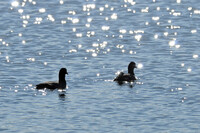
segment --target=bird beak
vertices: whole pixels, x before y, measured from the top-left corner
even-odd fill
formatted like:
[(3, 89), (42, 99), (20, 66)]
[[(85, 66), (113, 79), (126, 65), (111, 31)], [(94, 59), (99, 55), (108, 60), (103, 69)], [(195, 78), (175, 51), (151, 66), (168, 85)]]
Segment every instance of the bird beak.
[(68, 72), (65, 73), (68, 75)]

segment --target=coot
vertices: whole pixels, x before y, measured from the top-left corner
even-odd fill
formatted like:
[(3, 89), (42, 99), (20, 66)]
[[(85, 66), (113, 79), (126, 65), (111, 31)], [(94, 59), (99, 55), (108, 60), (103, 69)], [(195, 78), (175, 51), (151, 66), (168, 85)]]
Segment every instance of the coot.
[(126, 74), (122, 72), (120, 72), (120, 73), (114, 80), (114, 81), (121, 82), (125, 81), (130, 82), (132, 82), (136, 80), (136, 78), (134, 72), (134, 68), (138, 68), (137, 67), (135, 62), (130, 62), (130, 64), (128, 66), (128, 73)]
[(57, 82), (52, 82), (52, 81), (41, 83), (37, 85), (36, 84), (36, 89), (46, 89), (44, 88), (49, 89), (65, 89), (66, 87), (66, 85), (65, 74), (69, 74), (68, 73), (66, 68), (61, 68), (59, 72), (59, 81)]

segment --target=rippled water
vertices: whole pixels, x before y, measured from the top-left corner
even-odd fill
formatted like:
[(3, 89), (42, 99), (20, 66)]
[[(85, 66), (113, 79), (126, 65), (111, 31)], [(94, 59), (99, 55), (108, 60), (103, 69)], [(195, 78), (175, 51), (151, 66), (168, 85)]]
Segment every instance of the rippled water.
[[(199, 132), (200, 112), (199, 74), (200, 70), (199, 53), (200, 49), (199, 45), (200, 37), (199, 39), (200, 4), (198, 0), (171, 0), (167, 1), (157, 0), (146, 1), (132, 0), (117, 1), (105, 0), (104, 1), (96, 0), (91, 1), (73, 0), (47, 1), (35, 0), (11, 1), (0, 2), (0, 98), (0, 131), (3, 132)], [(53, 81), (57, 80), (58, 72), (61, 67), (67, 67), (69, 74), (66, 78), (68, 86), (65, 97), (59, 97), (60, 91), (39, 91), (35, 90), (35, 85), (44, 81)], [(140, 67), (134, 71), (138, 79), (133, 88), (127, 84), (120, 86), (116, 83), (112, 81), (118, 72), (122, 71), (126, 72), (129, 61), (135, 61)]]

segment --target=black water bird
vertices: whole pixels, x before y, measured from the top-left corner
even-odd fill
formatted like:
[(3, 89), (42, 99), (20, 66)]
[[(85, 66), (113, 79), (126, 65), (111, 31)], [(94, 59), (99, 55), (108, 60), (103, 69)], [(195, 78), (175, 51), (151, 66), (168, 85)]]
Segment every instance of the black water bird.
[(134, 72), (134, 68), (138, 68), (137, 67), (135, 62), (130, 62), (130, 64), (128, 66), (128, 73), (126, 74), (122, 72), (120, 72), (120, 74), (113, 80), (116, 81), (119, 83), (123, 83), (124, 81), (131, 82), (135, 81), (136, 79)]
[(59, 81), (57, 82), (52, 82), (52, 81), (41, 83), (37, 85), (36, 84), (36, 89), (46, 89), (44, 88), (53, 90), (56, 89), (65, 89), (66, 87), (66, 85), (65, 74), (69, 74), (68, 73), (66, 68), (61, 68), (59, 72)]

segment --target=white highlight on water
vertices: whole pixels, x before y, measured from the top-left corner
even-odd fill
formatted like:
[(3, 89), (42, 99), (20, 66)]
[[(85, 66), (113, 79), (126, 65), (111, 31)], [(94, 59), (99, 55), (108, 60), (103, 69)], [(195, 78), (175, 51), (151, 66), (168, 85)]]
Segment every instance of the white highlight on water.
[(19, 2), (17, 1), (13, 1), (11, 4), (11, 6), (16, 7), (20, 6), (19, 5)]

